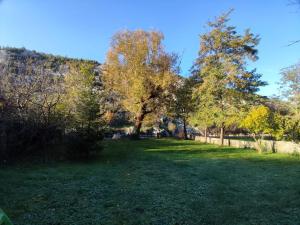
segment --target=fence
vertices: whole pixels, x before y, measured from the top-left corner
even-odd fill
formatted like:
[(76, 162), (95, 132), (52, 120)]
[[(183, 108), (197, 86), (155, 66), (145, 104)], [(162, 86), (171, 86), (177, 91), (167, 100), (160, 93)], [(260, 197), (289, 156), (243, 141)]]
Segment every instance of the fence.
[[(294, 153), (300, 153), (300, 144), (299, 144), (292, 142), (282, 141), (262, 140), (261, 143), (261, 147), (262, 145), (264, 150), (265, 149), (270, 152), (287, 153), (291, 154)], [(224, 145), (239, 148), (250, 148), (257, 149), (257, 143), (253, 141), (241, 140), (228, 139), (224, 139)], [(207, 140), (205, 140), (205, 137), (201, 136), (195, 136), (195, 141), (205, 142), (208, 143), (220, 145), (221, 143), (219, 138), (207, 137)]]

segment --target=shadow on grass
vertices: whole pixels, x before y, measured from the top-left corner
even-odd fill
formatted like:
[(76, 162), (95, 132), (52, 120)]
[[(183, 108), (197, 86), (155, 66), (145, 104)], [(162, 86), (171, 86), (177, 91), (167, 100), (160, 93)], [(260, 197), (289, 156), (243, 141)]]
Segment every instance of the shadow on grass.
[(208, 160), (210, 159), (243, 161), (256, 162), (261, 162), (291, 164), (300, 164), (300, 158), (295, 156), (277, 153), (275, 154), (258, 154), (255, 150), (249, 149), (242, 149), (201, 143), (196, 141), (186, 140), (181, 140), (169, 138), (162, 139), (125, 140), (105, 140), (103, 143), (103, 150), (98, 154), (89, 158), (72, 161), (51, 162), (44, 164), (33, 164), (29, 162), (18, 166), (31, 168), (36, 166), (47, 167), (53, 167), (61, 165), (66, 165), (93, 166), (99, 164), (114, 164), (116, 165), (125, 163), (133, 163), (136, 161), (142, 161), (159, 163), (165, 160), (171, 161), (174, 160)]

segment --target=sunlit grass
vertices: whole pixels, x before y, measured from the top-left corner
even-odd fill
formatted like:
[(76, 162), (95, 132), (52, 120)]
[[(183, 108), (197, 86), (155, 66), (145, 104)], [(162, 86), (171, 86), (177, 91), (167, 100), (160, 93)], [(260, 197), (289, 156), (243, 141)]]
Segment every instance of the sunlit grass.
[(10, 216), (16, 225), (43, 224), (47, 225), (94, 224), (173, 224), (297, 224), (300, 220), (300, 157), (280, 154), (258, 154), (254, 150), (238, 149), (201, 144), (196, 142), (167, 139), (159, 140), (127, 141), (105, 141), (105, 149), (100, 159), (89, 162), (67, 163), (26, 167), (22, 166), (0, 169), (0, 205)]

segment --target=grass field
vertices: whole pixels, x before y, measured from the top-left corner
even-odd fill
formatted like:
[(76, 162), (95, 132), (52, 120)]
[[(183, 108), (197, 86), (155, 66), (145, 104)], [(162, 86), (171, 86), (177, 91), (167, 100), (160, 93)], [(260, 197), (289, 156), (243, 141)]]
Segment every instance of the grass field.
[(237, 149), (201, 144), (196, 142), (165, 139), (159, 140), (125, 141), (107, 141), (101, 159), (92, 162), (66, 163), (38, 166), (23, 166), (0, 169), (0, 207), (5, 210), (16, 225), (100, 225), (121, 224), (140, 225), (144, 224), (165, 225), (234, 224), (300, 224), (300, 159), (296, 156), (273, 154), (258, 154), (252, 150)]

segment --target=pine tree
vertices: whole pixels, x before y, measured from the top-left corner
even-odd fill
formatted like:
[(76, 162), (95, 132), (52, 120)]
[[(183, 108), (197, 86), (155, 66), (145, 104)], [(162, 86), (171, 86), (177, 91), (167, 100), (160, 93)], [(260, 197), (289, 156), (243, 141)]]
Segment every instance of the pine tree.
[(259, 42), (259, 37), (251, 33), (249, 29), (242, 35), (238, 34), (235, 27), (227, 25), (231, 11), (215, 19), (216, 21), (207, 23), (210, 29), (208, 33), (201, 35), (200, 40), (200, 48), (199, 55), (193, 67), (193, 73), (201, 79), (201, 84), (194, 94), (202, 107), (198, 110), (203, 110), (203, 115), (209, 114), (213, 114), (213, 123), (220, 128), (220, 134), (221, 144), (223, 144), (225, 127), (238, 120), (244, 107), (255, 100), (255, 94), (259, 89), (259, 87), (267, 83), (260, 81), (261, 75), (256, 73), (256, 70), (247, 71), (247, 63), (249, 60), (256, 61), (258, 52), (256, 48)]

